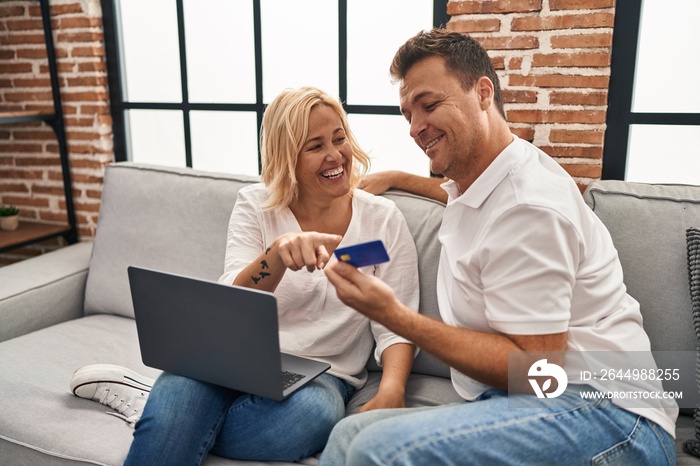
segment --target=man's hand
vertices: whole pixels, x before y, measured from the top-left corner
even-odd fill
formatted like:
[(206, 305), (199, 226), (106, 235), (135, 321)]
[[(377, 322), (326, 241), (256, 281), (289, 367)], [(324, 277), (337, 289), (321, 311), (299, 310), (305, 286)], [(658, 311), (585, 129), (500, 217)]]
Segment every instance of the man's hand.
[(326, 275), (331, 283), (335, 286), (338, 297), (344, 303), (371, 319), (383, 324), (391, 317), (390, 311), (397, 311), (399, 302), (391, 287), (376, 277), (364, 274), (354, 267), (344, 262), (334, 261), (325, 268)]
[(372, 194), (377, 195), (382, 194), (394, 186), (394, 178), (398, 172), (396, 171), (385, 171), (366, 175), (362, 178), (358, 187), (363, 190)]
[(392, 188), (401, 190), (421, 196), (436, 200), (443, 203), (447, 202), (448, 198), (447, 193), (439, 186), (447, 179), (435, 177), (425, 177), (395, 170), (375, 173), (367, 175), (360, 180), (359, 188), (376, 195), (380, 195)]

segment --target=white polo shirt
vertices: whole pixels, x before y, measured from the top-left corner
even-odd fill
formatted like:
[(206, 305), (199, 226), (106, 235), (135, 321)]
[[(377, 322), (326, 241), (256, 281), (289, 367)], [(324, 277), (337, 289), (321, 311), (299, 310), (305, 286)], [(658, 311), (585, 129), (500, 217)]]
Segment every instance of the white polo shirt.
[[(553, 334), (569, 331), (568, 351), (650, 351), (650, 342), (642, 327), (642, 319), (638, 303), (626, 293), (621, 265), (607, 229), (585, 203), (576, 184), (561, 166), (532, 144), (515, 137), (513, 141), (461, 196), (454, 181), (442, 184), (449, 196), (439, 236), (442, 247), (437, 284), (438, 302), (442, 318), (446, 323), (485, 332), (521, 335)], [(678, 409), (672, 400), (665, 409), (649, 408), (629, 409), (656, 422), (674, 436)], [(453, 385), (464, 399), (473, 400), (490, 387), (452, 369)], [(580, 383), (580, 367), (568, 367), (564, 364), (570, 383)], [(591, 380), (585, 382), (601, 390), (607, 388)]]

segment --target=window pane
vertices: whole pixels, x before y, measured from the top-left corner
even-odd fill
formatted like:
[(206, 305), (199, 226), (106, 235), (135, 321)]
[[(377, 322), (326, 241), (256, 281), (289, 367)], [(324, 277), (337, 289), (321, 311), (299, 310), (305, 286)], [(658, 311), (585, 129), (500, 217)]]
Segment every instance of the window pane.
[(429, 159), (415, 143), (409, 135), (409, 128), (405, 119), (399, 115), (377, 115), (349, 114), (348, 118), (351, 129), (361, 148), (367, 152), (371, 158), (371, 173), (388, 170), (398, 170), (423, 176), (430, 176)]
[(196, 111), (191, 111), (190, 116), (190, 124), (192, 136), (192, 154), (193, 168), (238, 174), (258, 175), (257, 120), (256, 114), (252, 112)]
[(339, 69), (338, 64), (338, 15), (337, 2), (325, 0), (299, 0), (295, 1), (261, 0), (262, 44), (263, 66), (263, 99), (267, 104), (286, 88), (295, 88), (308, 85), (315, 86), (334, 96), (339, 95), (338, 80)]
[(253, 1), (209, 0), (205, 2), (197, 0), (185, 0), (184, 5), (189, 101), (194, 102), (221, 103), (255, 103), (255, 73), (254, 52)]
[[(433, 0), (354, 0), (348, 3), (348, 103), (358, 105), (398, 105), (398, 88), (390, 83), (389, 68), (395, 53), (404, 42), (421, 30), (431, 28), (433, 17)], [(371, 34), (367, 31), (382, 31)]]
[(182, 100), (180, 77), (176, 5), (172, 0), (119, 0), (121, 33), (122, 37), (124, 88), (124, 100), (131, 102), (178, 102)]
[(182, 112), (169, 110), (130, 110), (125, 112), (127, 128), (129, 133), (130, 153), (130, 160), (137, 162), (182, 167), (186, 167), (186, 160), (184, 144), (183, 121)]
[(689, 78), (700, 74), (700, 61), (692, 58), (697, 55), (695, 48), (700, 39), (700, 29), (695, 25), (700, 15), (700, 3), (696, 0), (643, 0), (638, 55), (632, 111), (636, 112), (665, 113), (700, 113), (700, 93), (692, 92), (693, 85), (685, 81)]
[(700, 126), (638, 125), (631, 125), (628, 154), (626, 181), (661, 183), (700, 184), (700, 138)]

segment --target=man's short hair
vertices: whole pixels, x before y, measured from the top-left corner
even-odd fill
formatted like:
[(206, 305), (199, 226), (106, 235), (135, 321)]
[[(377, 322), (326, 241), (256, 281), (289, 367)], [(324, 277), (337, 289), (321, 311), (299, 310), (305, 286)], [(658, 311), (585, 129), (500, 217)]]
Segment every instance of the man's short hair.
[(395, 82), (403, 80), (411, 68), (418, 62), (430, 56), (441, 56), (445, 61), (447, 66), (455, 75), (459, 79), (464, 90), (470, 90), (479, 78), (485, 76), (491, 80), (494, 86), (494, 101), (500, 114), (505, 118), (499, 79), (496, 73), (492, 62), (486, 50), (474, 39), (468, 35), (439, 28), (435, 28), (427, 31), (421, 31), (401, 46), (395, 55), (390, 68), (390, 74)]

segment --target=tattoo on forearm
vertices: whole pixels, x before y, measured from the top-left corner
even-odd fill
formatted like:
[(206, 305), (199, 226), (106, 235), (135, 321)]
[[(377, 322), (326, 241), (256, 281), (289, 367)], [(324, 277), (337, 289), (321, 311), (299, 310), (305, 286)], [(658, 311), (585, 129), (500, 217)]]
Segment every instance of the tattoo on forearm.
[[(259, 281), (271, 275), (271, 274), (267, 272), (263, 272), (262, 270), (269, 269), (269, 267), (267, 262), (264, 258), (260, 263), (261, 267), (261, 271), (259, 272), (258, 276), (251, 276), (252, 281), (253, 279), (254, 284), (258, 284)], [(266, 250), (266, 254), (269, 253), (269, 252), (271, 248), (267, 248)]]

